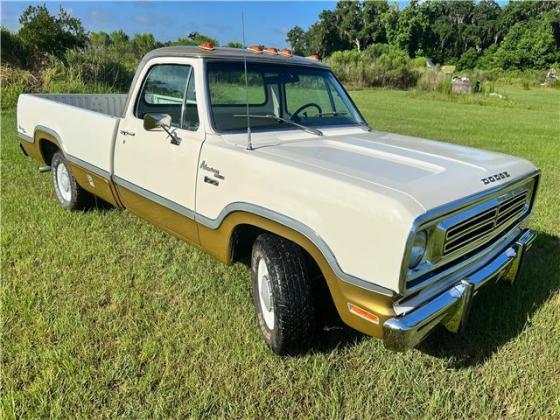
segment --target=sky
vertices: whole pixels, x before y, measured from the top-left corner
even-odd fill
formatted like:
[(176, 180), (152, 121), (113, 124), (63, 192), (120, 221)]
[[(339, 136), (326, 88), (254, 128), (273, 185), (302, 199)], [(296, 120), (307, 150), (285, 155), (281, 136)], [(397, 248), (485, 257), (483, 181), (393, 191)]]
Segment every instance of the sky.
[[(270, 46), (287, 47), (286, 35), (289, 30), (296, 25), (307, 28), (318, 19), (319, 13), (325, 9), (334, 9), (336, 1), (250, 2), (229, 1), (225, 2), (168, 2), (164, 1), (122, 2), (72, 2), (46, 1), (47, 6), (51, 12), (57, 13), (59, 5), (81, 20), (86, 31), (101, 31), (110, 32), (121, 28), (129, 35), (139, 32), (150, 32), (160, 41), (174, 40), (191, 32), (197, 31), (217, 39), (222, 44), (232, 41), (242, 42), (242, 30), (241, 15), (244, 10), (246, 45), (261, 44)], [(1, 24), (14, 31), (19, 28), (18, 20), (22, 11), (30, 4), (38, 5), (46, 2), (16, 2), (3, 0), (0, 5), (1, 9), (0, 16)]]

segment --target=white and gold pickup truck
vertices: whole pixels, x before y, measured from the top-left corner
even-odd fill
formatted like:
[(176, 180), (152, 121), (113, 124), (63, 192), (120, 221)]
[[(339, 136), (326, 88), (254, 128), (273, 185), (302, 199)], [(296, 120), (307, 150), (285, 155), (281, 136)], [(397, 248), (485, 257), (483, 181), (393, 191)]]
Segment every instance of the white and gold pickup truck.
[(533, 207), (540, 171), (527, 160), (492, 152), (372, 130), (328, 66), (314, 58), (304, 58), (270, 48), (227, 49), (206, 45), (199, 47), (170, 47), (152, 51), (141, 61), (128, 95), (20, 95), (17, 106), (17, 127), (23, 153), (41, 162), (40, 171), (51, 172), (56, 199), (69, 211), (87, 206), (94, 196), (133, 213), (205, 251), (228, 265), (240, 260), (251, 264), (254, 300), (259, 326), (269, 346), (278, 354), (298, 353), (311, 347), (326, 311), (335, 310), (347, 326), (382, 339), (388, 348), (401, 351), (415, 346), (439, 324), (456, 333), (465, 323), (473, 297), (482, 286), (498, 280), (514, 282), (525, 254), (536, 234), (523, 227)]

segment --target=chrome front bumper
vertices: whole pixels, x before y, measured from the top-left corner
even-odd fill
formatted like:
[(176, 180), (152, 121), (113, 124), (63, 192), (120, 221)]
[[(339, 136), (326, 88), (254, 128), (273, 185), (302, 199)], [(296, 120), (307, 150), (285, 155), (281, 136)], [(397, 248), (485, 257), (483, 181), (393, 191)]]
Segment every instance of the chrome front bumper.
[(406, 314), (388, 320), (383, 324), (384, 336), (384, 343), (387, 348), (396, 351), (403, 351), (415, 346), (427, 336), (430, 331), (440, 323), (453, 332), (457, 332), (464, 325), (469, 313), (471, 301), (477, 290), (492, 280), (501, 278), (513, 283), (516, 279), (520, 271), (520, 267), (525, 253), (530, 247), (536, 237), (536, 232), (526, 229), (511, 245), (489, 263), (457, 283), (452, 287), (426, 303)]

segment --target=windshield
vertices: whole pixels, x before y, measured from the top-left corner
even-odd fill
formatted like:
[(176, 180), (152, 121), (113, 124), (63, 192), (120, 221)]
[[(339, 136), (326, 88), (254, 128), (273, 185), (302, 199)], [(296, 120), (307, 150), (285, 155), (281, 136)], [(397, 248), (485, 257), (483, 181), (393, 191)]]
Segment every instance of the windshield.
[[(281, 120), (290, 120), (306, 127), (321, 127), (366, 124), (340, 84), (329, 70), (288, 65), (248, 62), (247, 67), (248, 88), (246, 90), (244, 67), (244, 62), (208, 62), (207, 69), (212, 118), (215, 130), (222, 131), (247, 130), (247, 113), (246, 103), (248, 98), (250, 116), (251, 129), (260, 130), (287, 128), (298, 128)], [(275, 116), (280, 118), (255, 118), (260, 115)]]

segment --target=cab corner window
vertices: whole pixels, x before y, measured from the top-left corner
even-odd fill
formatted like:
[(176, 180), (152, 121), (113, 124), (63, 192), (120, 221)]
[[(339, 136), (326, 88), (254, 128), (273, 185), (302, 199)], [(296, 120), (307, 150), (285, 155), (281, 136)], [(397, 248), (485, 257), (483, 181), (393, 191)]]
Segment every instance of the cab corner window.
[(183, 107), (183, 99), (185, 96), (185, 89), (192, 70), (191, 66), (186, 65), (164, 64), (153, 66), (149, 71), (137, 100), (135, 116), (141, 119), (148, 113), (169, 114), (172, 119), (172, 125), (177, 126), (181, 126), (181, 118)]

